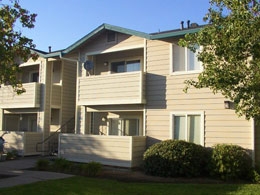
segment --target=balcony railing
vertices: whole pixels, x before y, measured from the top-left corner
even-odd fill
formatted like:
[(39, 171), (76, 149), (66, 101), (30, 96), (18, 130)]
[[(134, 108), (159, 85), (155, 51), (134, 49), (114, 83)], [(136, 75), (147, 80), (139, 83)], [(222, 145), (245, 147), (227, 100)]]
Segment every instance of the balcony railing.
[(25, 88), (26, 92), (23, 93), (19, 95), (18, 95), (14, 92), (12, 87), (10, 86), (1, 86), (0, 91), (0, 108), (36, 108), (40, 106), (40, 84), (38, 83), (27, 83), (23, 84), (23, 86)]
[(144, 91), (145, 93), (144, 82), (144, 73), (137, 71), (139, 72), (115, 73), (117, 74), (101, 75), (91, 76), (79, 78), (78, 93), (78, 105), (102, 105), (123, 104), (141, 104), (145, 103), (145, 98)]

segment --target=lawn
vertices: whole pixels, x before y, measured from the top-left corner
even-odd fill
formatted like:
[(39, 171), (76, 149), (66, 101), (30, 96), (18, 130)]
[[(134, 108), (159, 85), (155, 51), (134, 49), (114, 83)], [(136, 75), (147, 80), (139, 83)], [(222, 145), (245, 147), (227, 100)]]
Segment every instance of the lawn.
[(116, 181), (117, 180), (101, 179), (76, 176), (74, 177), (65, 179), (48, 181), (38, 182), (36, 183), (0, 189), (0, 194), (3, 195), (7, 194), (9, 195), (16, 194), (14, 195), (27, 194), (25, 195), (35, 194), (39, 195), (44, 194), (44, 195), (48, 194), (59, 195), (59, 194), (66, 195), (75, 195), (79, 194), (83, 195), (88, 194), (121, 194), (125, 195), (130, 194), (150, 194), (148, 195), (157, 194), (155, 195), (162, 194), (185, 194), (212, 194), (237, 194), (235, 195), (244, 194), (260, 194), (260, 185), (254, 184), (193, 184), (153, 183), (140, 183)]

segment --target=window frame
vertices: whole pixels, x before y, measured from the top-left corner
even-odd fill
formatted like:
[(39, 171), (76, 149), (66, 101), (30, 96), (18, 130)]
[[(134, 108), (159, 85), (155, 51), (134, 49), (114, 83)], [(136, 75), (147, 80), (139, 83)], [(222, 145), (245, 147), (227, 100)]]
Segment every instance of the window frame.
[[(125, 58), (115, 59), (111, 61), (110, 60), (109, 66), (109, 70), (111, 74), (125, 73), (134, 72), (142, 71), (143, 67), (143, 62), (142, 57), (138, 56), (137, 57)], [(125, 71), (126, 70), (126, 66), (127, 62), (129, 62), (130, 61), (140, 61), (140, 70), (134, 71), (128, 71), (130, 72)], [(119, 62), (123, 62), (124, 60), (124, 68), (124, 72), (114, 72), (112, 68), (112, 64), (115, 63)]]
[[(141, 131), (140, 124), (140, 118), (128, 117), (124, 118), (111, 118), (109, 119), (108, 130), (108, 134), (106, 135), (111, 136), (140, 136), (140, 129)], [(136, 130), (135, 135), (126, 135), (126, 125), (125, 127), (126, 122), (125, 121), (128, 120), (136, 120), (137, 122), (136, 126)], [(112, 121), (115, 120), (120, 120), (121, 122), (121, 126), (122, 130), (121, 134), (120, 132), (117, 132), (117, 135), (114, 135), (110, 134), (112, 131)]]
[[(191, 51), (186, 47), (183, 49), (185, 49), (184, 58), (185, 56), (184, 62), (185, 60), (185, 70), (181, 71), (174, 71), (174, 47), (178, 46), (179, 48), (178, 44), (173, 43), (171, 44), (170, 45), (170, 74), (173, 75), (179, 75), (190, 74), (194, 74), (201, 73), (203, 70), (202, 62), (200, 61), (198, 61), (199, 65), (200, 68), (197, 70), (188, 70), (188, 66), (189, 52), (193, 52)], [(200, 47), (199, 45), (199, 51), (203, 50), (202, 49), (201, 45)], [(196, 53), (193, 54), (196, 55)]]
[[(109, 44), (117, 43), (117, 32), (109, 30), (109, 31), (106, 32), (106, 43)], [(115, 40), (110, 40), (110, 37), (113, 33), (114, 39)]]
[(189, 112), (183, 111), (175, 111), (170, 113), (170, 139), (174, 139), (174, 117), (177, 116), (185, 116), (185, 122), (186, 126), (185, 133), (185, 141), (188, 141), (188, 130), (187, 126), (188, 116), (191, 115), (200, 115), (200, 142), (199, 144), (203, 146), (205, 145), (204, 134), (205, 136), (205, 112), (203, 111), (187, 111)]

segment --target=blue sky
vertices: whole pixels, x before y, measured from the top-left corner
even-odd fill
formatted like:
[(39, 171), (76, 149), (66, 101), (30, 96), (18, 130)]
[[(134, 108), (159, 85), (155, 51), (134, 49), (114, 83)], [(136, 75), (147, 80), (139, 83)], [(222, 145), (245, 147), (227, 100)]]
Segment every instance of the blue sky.
[(38, 14), (36, 19), (35, 28), (30, 30), (25, 30), (20, 28), (25, 35), (33, 39), (37, 49), (48, 51), (48, 46), (52, 46), (52, 51), (66, 48), (82, 37), (102, 24), (106, 23), (131, 29), (148, 33), (176, 29), (180, 27), (180, 21), (185, 21), (185, 26), (187, 20), (200, 24), (204, 24), (203, 19), (209, 7), (209, 0), (20, 0), (20, 4), (31, 12)]

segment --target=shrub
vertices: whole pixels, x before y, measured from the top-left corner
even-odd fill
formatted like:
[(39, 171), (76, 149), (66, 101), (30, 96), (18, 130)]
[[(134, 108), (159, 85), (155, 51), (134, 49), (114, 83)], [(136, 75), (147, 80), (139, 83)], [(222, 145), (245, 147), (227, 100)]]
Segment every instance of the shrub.
[(39, 170), (45, 171), (49, 169), (50, 163), (51, 162), (47, 159), (39, 159), (36, 163), (36, 169)]
[(63, 172), (70, 172), (71, 170), (72, 164), (73, 163), (63, 158), (58, 158), (54, 160), (52, 167), (54, 171)]
[(213, 149), (211, 160), (211, 175), (219, 177), (224, 180), (245, 179), (249, 179), (250, 175), (251, 172), (252, 174), (252, 160), (250, 156), (247, 151), (243, 148), (237, 145), (225, 144), (217, 144)]
[(5, 157), (9, 160), (12, 159), (16, 159), (18, 156), (18, 151), (16, 150), (11, 150), (13, 151), (8, 151), (7, 153), (7, 157)]
[(144, 156), (144, 171), (148, 174), (159, 176), (169, 177), (188, 176), (188, 177), (199, 176), (205, 173), (206, 164), (209, 158), (209, 151), (205, 148), (199, 145), (179, 140), (166, 140), (153, 145), (145, 151)]
[(102, 167), (102, 165), (100, 163), (96, 162), (90, 162), (86, 164), (82, 164), (81, 171), (82, 169), (82, 174), (87, 176), (91, 176), (92, 177), (97, 176), (97, 174), (101, 171)]

